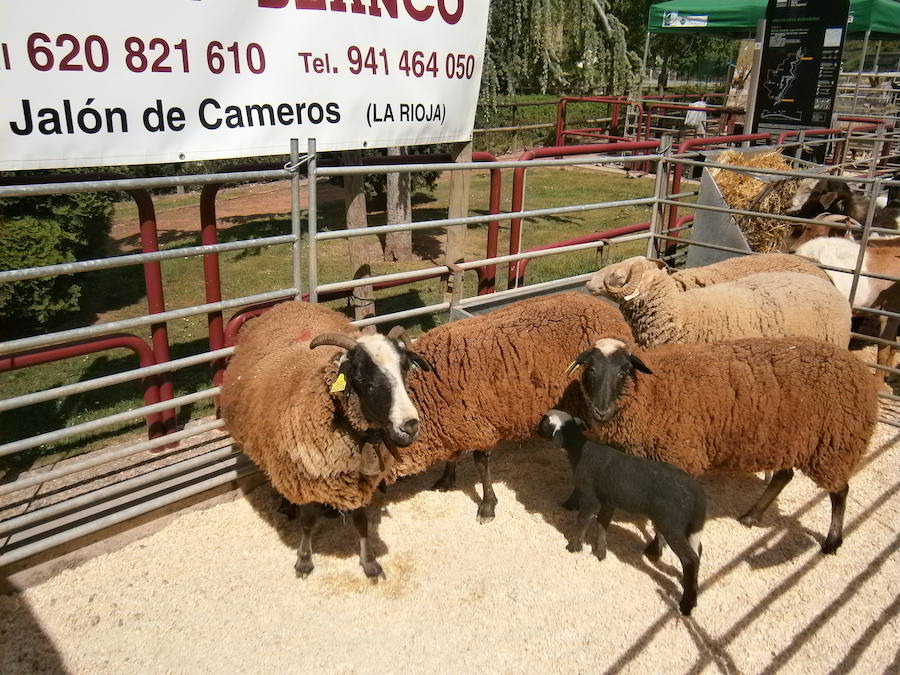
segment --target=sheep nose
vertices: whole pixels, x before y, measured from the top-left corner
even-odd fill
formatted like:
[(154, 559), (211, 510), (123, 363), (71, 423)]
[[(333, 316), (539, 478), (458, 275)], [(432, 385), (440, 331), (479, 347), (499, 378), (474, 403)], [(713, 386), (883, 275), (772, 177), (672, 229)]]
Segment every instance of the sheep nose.
[(595, 418), (600, 421), (605, 421), (611, 417), (611, 411), (609, 408), (603, 409), (597, 406), (592, 406), (592, 412)]
[(401, 424), (401, 430), (410, 435), (410, 436), (414, 436), (418, 433), (419, 427), (419, 421), (414, 418), (407, 420)]

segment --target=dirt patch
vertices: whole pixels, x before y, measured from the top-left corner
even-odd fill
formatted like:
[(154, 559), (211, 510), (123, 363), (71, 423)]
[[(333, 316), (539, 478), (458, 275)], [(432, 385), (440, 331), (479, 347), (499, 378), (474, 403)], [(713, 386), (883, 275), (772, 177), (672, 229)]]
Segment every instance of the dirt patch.
[(460, 465), (458, 490), (446, 494), (427, 491), (438, 470), (396, 484), (373, 505), (374, 549), (387, 574), (377, 586), (365, 580), (358, 565), (353, 527), (339, 519), (322, 521), (315, 536), (315, 572), (304, 582), (293, 573), (300, 526), (277, 513), (277, 495), (266, 485), (233, 502), (183, 515), (158, 533), (57, 576), (20, 594), (0, 598), (0, 672), (64, 671), (79, 673), (161, 672), (468, 672), (665, 672), (898, 672), (900, 621), (900, 460), (896, 428), (880, 425), (863, 466), (850, 485), (843, 548), (833, 557), (818, 552), (829, 518), (828, 498), (803, 477), (795, 478), (757, 528), (747, 529), (735, 521), (762, 489), (760, 478), (705, 478), (711, 513), (705, 529), (699, 604), (689, 620), (677, 613), (680, 579), (677, 561), (668, 550), (657, 565), (640, 555), (648, 536), (644, 522), (617, 513), (610, 530), (608, 559), (599, 563), (588, 551), (572, 555), (563, 548), (573, 517), (558, 506), (569, 492), (569, 471), (560, 452), (540, 442), (512, 446), (495, 457), (497, 519), (483, 526), (475, 523), (475, 472), (471, 460)]
[[(248, 217), (280, 215), (289, 216), (291, 208), (291, 182), (287, 180), (261, 184), (251, 187), (244, 186), (219, 189), (216, 200), (216, 215), (219, 229), (226, 229), (245, 221)], [(197, 193), (195, 202), (187, 205), (172, 207), (159, 206), (156, 215), (159, 240), (163, 245), (185, 232), (200, 233), (199, 193)], [(137, 218), (127, 218), (114, 221), (110, 233), (111, 246), (114, 251), (125, 252), (140, 248), (139, 224)], [(317, 186), (318, 197), (321, 203), (343, 199), (343, 189), (322, 180)], [(301, 209), (308, 208), (307, 191), (304, 185), (301, 191)]]

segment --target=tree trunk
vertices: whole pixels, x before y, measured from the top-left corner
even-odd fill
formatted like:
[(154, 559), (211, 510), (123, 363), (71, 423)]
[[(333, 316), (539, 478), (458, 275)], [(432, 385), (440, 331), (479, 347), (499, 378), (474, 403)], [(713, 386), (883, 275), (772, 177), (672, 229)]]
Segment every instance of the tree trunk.
[[(411, 174), (406, 173), (388, 173), (387, 177), (386, 190), (386, 207), (387, 225), (409, 223), (412, 219), (410, 185)], [(399, 232), (387, 233), (385, 237), (384, 254), (384, 261), (399, 261), (408, 260), (413, 257), (412, 246), (412, 234), (409, 230)], [(387, 153), (390, 157), (405, 154), (406, 149), (402, 147), (389, 147)]]
[(657, 83), (660, 95), (664, 92), (668, 84), (668, 58), (663, 58), (658, 78), (658, 83)]

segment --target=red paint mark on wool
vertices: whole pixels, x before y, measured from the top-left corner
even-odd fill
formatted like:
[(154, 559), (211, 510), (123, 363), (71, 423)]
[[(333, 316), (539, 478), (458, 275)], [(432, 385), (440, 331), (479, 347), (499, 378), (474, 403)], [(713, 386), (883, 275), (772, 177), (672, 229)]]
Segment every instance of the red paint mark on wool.
[(306, 341), (310, 341), (312, 338), (312, 331), (308, 329), (303, 331), (297, 336), (296, 341), (301, 342)]

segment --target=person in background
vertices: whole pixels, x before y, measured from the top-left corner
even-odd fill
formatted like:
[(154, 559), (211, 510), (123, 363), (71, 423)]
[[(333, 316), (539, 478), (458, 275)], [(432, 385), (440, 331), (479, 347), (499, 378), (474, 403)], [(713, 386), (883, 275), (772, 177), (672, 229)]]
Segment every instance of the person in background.
[[(684, 125), (685, 130), (688, 134), (698, 136), (706, 136), (706, 121), (707, 113), (703, 110), (692, 110), (687, 111), (685, 118)], [(691, 108), (706, 108), (705, 96), (701, 96), (700, 99), (690, 104)]]

